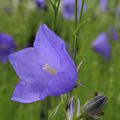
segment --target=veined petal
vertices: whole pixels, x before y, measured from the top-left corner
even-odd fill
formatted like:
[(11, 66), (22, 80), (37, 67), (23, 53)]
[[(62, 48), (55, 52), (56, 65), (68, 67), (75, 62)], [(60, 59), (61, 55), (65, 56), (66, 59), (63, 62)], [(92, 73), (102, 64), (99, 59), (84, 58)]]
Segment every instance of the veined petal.
[[(52, 75), (50, 73), (43, 69), (45, 64), (43, 58), (42, 60), (42, 56), (40, 55), (38, 50), (33, 48), (29, 48), (25, 49), (19, 52), (14, 53), (9, 56), (10, 61), (17, 74), (18, 75), (20, 80), (22, 80), (22, 83), (25, 83), (25, 86), (24, 86), (20, 83), (18, 84), (14, 94), (15, 94), (14, 96), (19, 94), (21, 99), (23, 99), (25, 96), (22, 97), (22, 94), (20, 93), (25, 92), (25, 95), (27, 95), (25, 91), (25, 90), (29, 91), (29, 89), (32, 90), (31, 92), (37, 89), (38, 90), (37, 93), (36, 93), (37, 95), (39, 90), (39, 95), (41, 94), (46, 87)], [(23, 91), (21, 92), (21, 90), (17, 90), (21, 87), (20, 86), (23, 88), (24, 87)], [(36, 97), (35, 101), (37, 99)], [(36, 85), (36, 89), (35, 87)], [(40, 99), (39, 97), (38, 99)], [(29, 87), (26, 87), (27, 86)]]
[(65, 48), (65, 45), (62, 39), (59, 37), (53, 32), (44, 24), (42, 25), (41, 25), (36, 36), (35, 42), (34, 43), (34, 47), (40, 50), (41, 54), (47, 54), (45, 58), (45, 60), (48, 60), (51, 65), (55, 67), (53, 68), (57, 67), (56, 70), (57, 68), (59, 72), (62, 71), (68, 71), (68, 73), (72, 72), (76, 74), (76, 68), (73, 61), (68, 54)]
[(26, 81), (20, 81), (17, 85), (12, 96), (11, 100), (23, 103), (30, 103), (40, 100), (42, 100), (40, 96), (40, 95), (43, 91), (45, 87), (40, 84), (39, 81), (33, 82), (29, 81), (29, 85)]
[[(52, 78), (49, 82), (48, 84), (48, 88), (49, 92), (48, 90), (48, 96), (57, 96), (62, 94), (67, 93), (73, 89), (76, 84), (76, 78), (72, 79), (71, 80), (70, 76), (67, 75), (69, 74), (62, 72), (64, 73), (59, 73), (57, 74), (53, 77)], [(76, 75), (75, 77), (77, 77)]]

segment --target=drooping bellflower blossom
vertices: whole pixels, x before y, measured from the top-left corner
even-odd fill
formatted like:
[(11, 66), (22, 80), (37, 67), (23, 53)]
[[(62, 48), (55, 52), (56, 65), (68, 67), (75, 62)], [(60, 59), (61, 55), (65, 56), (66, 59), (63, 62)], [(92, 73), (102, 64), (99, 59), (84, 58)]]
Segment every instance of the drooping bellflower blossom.
[(8, 55), (12, 53), (14, 50), (15, 46), (13, 37), (7, 34), (1, 33), (0, 34), (0, 61), (4, 63), (6, 63), (8, 59)]
[(95, 39), (97, 40), (93, 41), (92, 46), (93, 50), (99, 54), (103, 56), (104, 56), (105, 59), (108, 60), (110, 56), (110, 51), (111, 47), (108, 40), (106, 33), (102, 33)]
[(38, 9), (43, 9), (45, 6), (46, 5), (45, 0), (35, 0), (36, 6), (37, 4)]
[(100, 9), (104, 12), (108, 11), (107, 10), (107, 8), (108, 0), (102, 0), (98, 1), (100, 2)]
[[(74, 18), (74, 14), (75, 4), (75, 0), (62, 0), (62, 14), (65, 19), (68, 19), (73, 20)], [(82, 0), (78, 0), (78, 17), (79, 17), (82, 3)], [(86, 9), (86, 4), (85, 2), (83, 10), (85, 11)]]
[(11, 99), (11, 100), (16, 101), (23, 103), (31, 103), (39, 100), (43, 100), (48, 96), (57, 96), (68, 92), (73, 89), (76, 84), (77, 77), (77, 73), (75, 65), (73, 61), (68, 54), (65, 48), (65, 45), (62, 39), (59, 37), (53, 32), (44, 24), (42, 24), (39, 29), (36, 36), (34, 43), (34, 47), (30, 47), (15, 53), (11, 54), (9, 57), (10, 62), (15, 70), (20, 80), (16, 87)]

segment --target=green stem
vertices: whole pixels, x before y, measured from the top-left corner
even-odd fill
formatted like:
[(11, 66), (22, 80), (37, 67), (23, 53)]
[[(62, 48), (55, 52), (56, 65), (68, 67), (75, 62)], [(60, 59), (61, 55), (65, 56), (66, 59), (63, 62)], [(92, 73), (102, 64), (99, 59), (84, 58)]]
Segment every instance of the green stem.
[(75, 64), (76, 62), (76, 58), (77, 48), (76, 50), (77, 44), (77, 35), (75, 35), (75, 39), (74, 48), (74, 53), (73, 57)]
[(84, 119), (83, 118), (83, 116), (80, 116), (75, 119), (76, 120)]
[[(82, 17), (83, 12), (84, 0), (82, 0), (82, 4), (80, 13), (79, 22), (78, 24), (77, 17), (77, 12), (78, 0), (75, 0), (75, 14), (74, 12), (75, 16), (75, 24), (74, 22), (75, 26), (75, 31), (77, 30), (77, 25), (80, 24)], [(75, 32), (74, 38), (75, 39), (74, 46), (74, 53), (73, 58), (76, 64), (76, 60), (77, 48), (78, 34), (79, 33)], [(79, 27), (79, 29), (80, 29), (80, 28)]]
[(60, 0), (55, 0), (54, 6), (55, 4), (54, 15), (54, 33), (56, 30), (57, 18), (59, 8), (60, 4)]
[[(75, 0), (75, 14), (74, 12), (75, 16), (75, 23), (74, 21), (75, 27), (75, 32), (77, 28), (77, 12), (78, 0)], [(75, 34), (74, 39), (75, 39), (74, 44), (74, 52), (73, 57), (75, 64), (76, 62), (76, 51), (77, 39), (77, 34)]]
[(48, 96), (45, 100), (45, 120), (48, 120)]
[(78, 0), (75, 0), (75, 14), (74, 12), (75, 16), (75, 30), (77, 27), (77, 12)]
[(79, 24), (80, 24), (82, 17), (83, 13), (83, 9), (85, 0), (82, 0), (82, 4), (80, 14), (79, 20)]

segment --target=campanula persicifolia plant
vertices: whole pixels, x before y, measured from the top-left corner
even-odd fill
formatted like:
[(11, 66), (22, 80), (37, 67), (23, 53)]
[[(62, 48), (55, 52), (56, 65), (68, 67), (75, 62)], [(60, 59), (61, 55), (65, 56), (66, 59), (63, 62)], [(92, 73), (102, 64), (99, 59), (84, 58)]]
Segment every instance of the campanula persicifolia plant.
[[(54, 14), (54, 23), (53, 25), (54, 33), (46, 24), (41, 24), (36, 35), (36, 37), (32, 47), (26, 48), (17, 52), (13, 53), (9, 55), (9, 60), (15, 71), (18, 76), (19, 80), (18, 84), (17, 84), (12, 96), (11, 100), (16, 101), (22, 103), (30, 103), (35, 102), (41, 100), (45, 100), (45, 113), (46, 111), (45, 118), (47, 120), (48, 118), (48, 96), (61, 96), (61, 100), (60, 102), (53, 113), (49, 118), (56, 115), (57, 111), (59, 111), (60, 105), (64, 109), (63, 114), (66, 114), (65, 119), (73, 120), (77, 120), (82, 119), (89, 120), (89, 118), (93, 118), (97, 116), (97, 112), (102, 108), (106, 101), (106, 96), (102, 95), (97, 96), (91, 99), (88, 103), (83, 106), (83, 108), (80, 107), (80, 101), (78, 97), (77, 98), (77, 111), (75, 108), (75, 98), (72, 94), (73, 89), (79, 86), (80, 86), (77, 81), (79, 72), (81, 67), (81, 62), (78, 66), (77, 59), (77, 47), (79, 47), (78, 41), (79, 39), (80, 27), (91, 19), (87, 18), (84, 20), (82, 19), (83, 13), (86, 7), (84, 6), (85, 4), (85, 0), (81, 0), (79, 4), (79, 0), (72, 1), (72, 2), (69, 7), (64, 2), (66, 1), (62, 1), (62, 7), (70, 13), (71, 14), (66, 17), (71, 19), (73, 19), (74, 16), (74, 46), (73, 44), (74, 53), (73, 58), (70, 57), (66, 50), (64, 41), (55, 33), (56, 32), (58, 11), (60, 4), (60, 0), (56, 0), (52, 1), (50, 0), (49, 2), (53, 8)], [(102, 37), (106, 40), (101, 42), (101, 36), (98, 41), (94, 43), (95, 48), (100, 42), (104, 48), (98, 48), (95, 49), (102, 54), (108, 59), (109, 46), (107, 46), (108, 48), (106, 49), (106, 45), (108, 45), (106, 36), (103, 33)], [(102, 49), (105, 48), (105, 54)], [(64, 94), (66, 96), (63, 98)], [(73, 96), (72, 98), (70, 97)]]

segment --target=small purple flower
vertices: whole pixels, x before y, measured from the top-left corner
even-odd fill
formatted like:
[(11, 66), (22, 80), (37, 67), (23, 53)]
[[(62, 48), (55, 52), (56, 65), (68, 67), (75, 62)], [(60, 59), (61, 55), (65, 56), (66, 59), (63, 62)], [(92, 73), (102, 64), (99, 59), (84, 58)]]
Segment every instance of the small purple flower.
[[(62, 14), (65, 19), (69, 19), (72, 20), (74, 19), (74, 12), (75, 0), (62, 0)], [(78, 17), (79, 17), (82, 3), (82, 0), (78, 0)], [(83, 8), (85, 12), (86, 8), (86, 2), (84, 5), (84, 8)]]
[(100, 7), (103, 12), (106, 12), (107, 10), (107, 8), (108, 0), (100, 0)]
[(120, 17), (120, 4), (117, 8), (116, 15), (117, 19), (118, 18)]
[(36, 6), (37, 4), (38, 9), (43, 9), (45, 6), (46, 5), (45, 0), (35, 0)]
[(42, 25), (41, 25), (37, 33), (34, 44), (34, 47), (30, 47), (15, 53), (11, 54), (9, 57), (11, 63), (16, 72), (19, 77), (20, 81), (17, 85), (15, 90), (12, 96), (11, 100), (16, 101), (23, 103), (31, 103), (39, 100), (43, 100), (48, 96), (57, 96), (68, 92), (73, 89), (76, 84), (77, 77), (77, 73), (75, 65), (73, 61), (68, 54), (65, 48), (65, 44), (64, 44), (63, 40), (54, 33), (44, 24)]
[(108, 41), (108, 39), (106, 33), (101, 33), (96, 39), (93, 43), (92, 46), (93, 50), (99, 54), (103, 56), (104, 56), (105, 59), (108, 60), (110, 56), (110, 51), (111, 47)]
[(116, 40), (118, 38), (116, 29), (117, 28), (113, 27), (113, 34), (112, 32), (113, 36), (113, 40)]
[(67, 115), (69, 119), (70, 120), (72, 120), (73, 115), (75, 111), (75, 110), (74, 97), (74, 95), (71, 99), (69, 104), (68, 105), (67, 111)]
[(110, 27), (108, 33), (109, 31), (109, 39), (113, 39), (114, 41), (118, 39), (118, 37), (116, 29), (114, 26), (112, 26)]
[(0, 61), (4, 63), (7, 62), (8, 58), (8, 55), (12, 53), (14, 50), (15, 46), (13, 38), (9, 35), (2, 33), (0, 33)]

